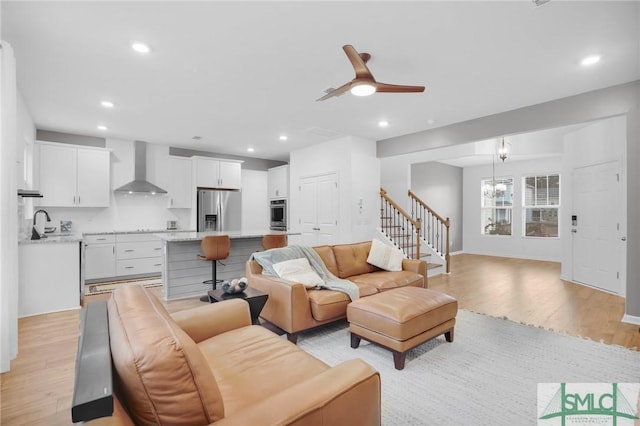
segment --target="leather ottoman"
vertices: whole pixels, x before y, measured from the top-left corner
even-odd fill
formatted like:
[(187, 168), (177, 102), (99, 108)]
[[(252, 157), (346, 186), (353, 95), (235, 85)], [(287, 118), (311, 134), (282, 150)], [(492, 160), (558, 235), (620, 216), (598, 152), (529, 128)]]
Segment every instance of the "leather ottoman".
[(378, 344), (392, 351), (394, 359), (395, 369), (403, 370), (407, 351), (444, 333), (447, 342), (453, 342), (455, 319), (458, 309), (457, 299), (440, 292), (420, 287), (402, 287), (359, 299), (349, 304), (347, 308), (347, 317), (351, 334), (351, 347), (356, 349), (362, 339)]

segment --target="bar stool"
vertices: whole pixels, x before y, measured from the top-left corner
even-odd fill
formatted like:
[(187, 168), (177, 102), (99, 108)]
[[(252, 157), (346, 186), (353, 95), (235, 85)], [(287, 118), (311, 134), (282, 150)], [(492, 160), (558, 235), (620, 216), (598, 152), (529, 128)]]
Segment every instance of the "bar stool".
[[(228, 235), (216, 235), (214, 236), (207, 236), (202, 239), (201, 244), (201, 248), (204, 254), (198, 256), (200, 259), (210, 261), (212, 262), (212, 279), (210, 280), (203, 281), (203, 284), (212, 284), (212, 289), (215, 290), (217, 282), (223, 282), (217, 279), (217, 261), (228, 258), (230, 247), (230, 240)], [(209, 302), (209, 296), (207, 294), (199, 299), (202, 301)]]
[(268, 234), (263, 236), (262, 243), (263, 250), (267, 250), (273, 248), (279, 248), (287, 246), (287, 235), (283, 234)]

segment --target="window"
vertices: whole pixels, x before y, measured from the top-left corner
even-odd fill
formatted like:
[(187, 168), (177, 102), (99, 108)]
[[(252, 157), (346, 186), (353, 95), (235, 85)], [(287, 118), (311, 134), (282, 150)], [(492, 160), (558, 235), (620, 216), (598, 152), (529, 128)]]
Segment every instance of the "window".
[(523, 178), (523, 210), (524, 224), (523, 235), (527, 237), (558, 237), (558, 217), (560, 202), (560, 177), (557, 173), (552, 175), (543, 175), (527, 176)]
[(512, 229), (513, 184), (513, 178), (497, 178), (495, 179), (485, 179), (481, 180), (481, 231), (482, 235), (512, 235)]

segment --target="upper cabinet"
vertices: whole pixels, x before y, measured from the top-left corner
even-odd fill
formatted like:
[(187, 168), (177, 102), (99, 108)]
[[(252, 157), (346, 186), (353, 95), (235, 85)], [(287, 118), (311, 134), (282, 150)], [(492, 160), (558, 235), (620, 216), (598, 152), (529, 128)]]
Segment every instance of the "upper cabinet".
[(195, 190), (192, 184), (192, 162), (191, 158), (179, 157), (175, 157), (169, 156), (169, 170), (168, 199), (168, 208), (191, 208), (192, 194)]
[(221, 160), (202, 157), (192, 157), (194, 170), (195, 186), (200, 187), (230, 189), (240, 189), (242, 181), (241, 178), (241, 165), (242, 161), (232, 160)]
[(289, 164), (268, 169), (268, 195), (269, 199), (287, 198), (289, 193), (288, 189), (289, 187)]
[(39, 205), (49, 207), (108, 207), (110, 203), (110, 153), (107, 149), (76, 147), (71, 145), (47, 143), (37, 143), (38, 153), (39, 188), (44, 197), (40, 200)]

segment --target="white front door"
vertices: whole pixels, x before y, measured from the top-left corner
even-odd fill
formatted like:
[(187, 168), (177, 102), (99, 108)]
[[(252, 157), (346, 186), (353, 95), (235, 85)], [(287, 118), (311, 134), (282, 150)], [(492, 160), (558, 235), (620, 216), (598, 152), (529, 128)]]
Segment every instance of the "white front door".
[(620, 235), (621, 206), (620, 199), (619, 162), (610, 162), (601, 164), (573, 169), (573, 215), (576, 223), (572, 225), (573, 269), (573, 280), (617, 294), (621, 293), (620, 274), (621, 268), (624, 264)]
[(337, 174), (332, 173), (330, 174), (302, 178), (299, 185), (301, 205), (300, 212), (301, 212), (300, 219), (302, 238), (301, 244), (312, 246), (335, 243), (338, 226), (339, 201), (338, 190)]

